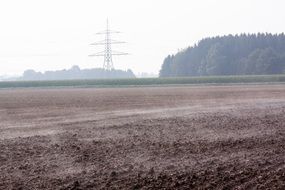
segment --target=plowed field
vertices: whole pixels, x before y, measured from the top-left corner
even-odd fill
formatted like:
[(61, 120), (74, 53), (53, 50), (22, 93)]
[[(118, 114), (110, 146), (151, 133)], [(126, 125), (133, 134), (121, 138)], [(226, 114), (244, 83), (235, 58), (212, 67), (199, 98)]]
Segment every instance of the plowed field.
[(236, 85), (232, 86), (202, 86), (168, 87), (110, 88), (18, 89), (0, 90), (0, 189), (158, 189), (285, 189), (285, 85)]

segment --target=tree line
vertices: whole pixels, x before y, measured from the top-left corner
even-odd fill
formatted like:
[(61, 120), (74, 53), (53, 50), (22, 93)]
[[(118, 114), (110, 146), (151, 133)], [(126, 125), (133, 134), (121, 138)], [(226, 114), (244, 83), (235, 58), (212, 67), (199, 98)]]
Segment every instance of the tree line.
[(257, 33), (259, 34), (248, 34), (220, 36), (203, 39), (196, 44), (181, 51), (174, 55), (167, 56), (164, 61), (160, 71), (160, 77), (171, 77), (194, 76), (228, 75), (252, 75), (275, 74), (280, 74), (285, 73), (285, 33), (279, 34)]
[(79, 66), (73, 66), (72, 68), (65, 70), (67, 69), (55, 71), (47, 71), (43, 73), (34, 71), (35, 70), (26, 70), (23, 74), (23, 76), (18, 80), (61, 80), (80, 79), (100, 79), (121, 78), (135, 78), (135, 77), (134, 73), (130, 70), (125, 71), (119, 70), (106, 70), (101, 68), (87, 69), (80, 69)]

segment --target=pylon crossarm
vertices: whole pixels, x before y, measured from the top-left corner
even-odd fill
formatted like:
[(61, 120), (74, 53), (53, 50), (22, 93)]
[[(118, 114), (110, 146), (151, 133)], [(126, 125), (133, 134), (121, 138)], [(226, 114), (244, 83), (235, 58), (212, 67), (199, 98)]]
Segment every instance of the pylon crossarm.
[(111, 43), (114, 44), (118, 44), (127, 43), (123, 41), (111, 40), (110, 44)]
[[(102, 40), (104, 41), (95, 42), (90, 44), (91, 45), (106, 45), (107, 41), (106, 43), (106, 40)], [(112, 44), (118, 44), (127, 43), (122, 41), (109, 40), (111, 41), (107, 43)]]
[(121, 52), (117, 51), (112, 51), (112, 55), (128, 55), (128, 53)]
[(92, 57), (93, 56), (105, 56), (105, 51), (101, 51), (103, 52), (99, 52), (94, 54), (88, 55)]
[(118, 31), (108, 30), (106, 30), (101, 32), (95, 33), (98, 35), (105, 34), (110, 33), (108, 34), (113, 33), (122, 33)]
[(105, 45), (106, 41), (107, 40), (104, 40), (96, 42), (89, 44), (92, 45), (102, 45), (100, 44)]

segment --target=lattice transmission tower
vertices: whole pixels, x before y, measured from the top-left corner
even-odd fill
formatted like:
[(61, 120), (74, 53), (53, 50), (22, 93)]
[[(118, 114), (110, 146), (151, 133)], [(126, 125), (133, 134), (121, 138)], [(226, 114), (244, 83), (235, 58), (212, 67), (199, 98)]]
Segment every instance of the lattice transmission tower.
[(113, 40), (111, 37), (111, 34), (117, 33), (121, 33), (117, 31), (110, 30), (109, 23), (108, 19), (107, 18), (107, 23), (106, 30), (101, 32), (96, 33), (96, 34), (101, 35), (105, 35), (105, 39), (104, 40), (93, 43), (90, 45), (103, 45), (105, 46), (105, 50), (101, 52), (99, 52), (88, 56), (104, 56), (104, 58), (103, 69), (108, 70), (113, 70), (114, 68), (112, 57), (112, 56), (117, 55), (128, 55), (128, 53), (121, 52), (112, 50), (112, 44), (120, 44), (125, 43), (127, 42)]

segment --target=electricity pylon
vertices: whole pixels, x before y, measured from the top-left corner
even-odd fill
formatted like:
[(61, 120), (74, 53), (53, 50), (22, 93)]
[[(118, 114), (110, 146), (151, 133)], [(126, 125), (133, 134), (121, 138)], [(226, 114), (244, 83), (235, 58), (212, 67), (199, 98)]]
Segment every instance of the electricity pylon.
[(101, 52), (99, 52), (88, 56), (104, 56), (104, 60), (103, 69), (108, 70), (112, 70), (114, 69), (112, 57), (114, 55), (128, 55), (128, 53), (120, 52), (112, 50), (111, 44), (118, 44), (125, 43), (125, 42), (113, 40), (111, 38), (111, 34), (116, 33), (121, 33), (117, 31), (110, 30), (108, 19), (107, 18), (107, 23), (106, 30), (101, 32), (96, 33), (96, 34), (101, 35), (105, 35), (105, 39), (101, 41), (90, 44), (93, 45), (103, 45), (105, 46), (105, 50)]

